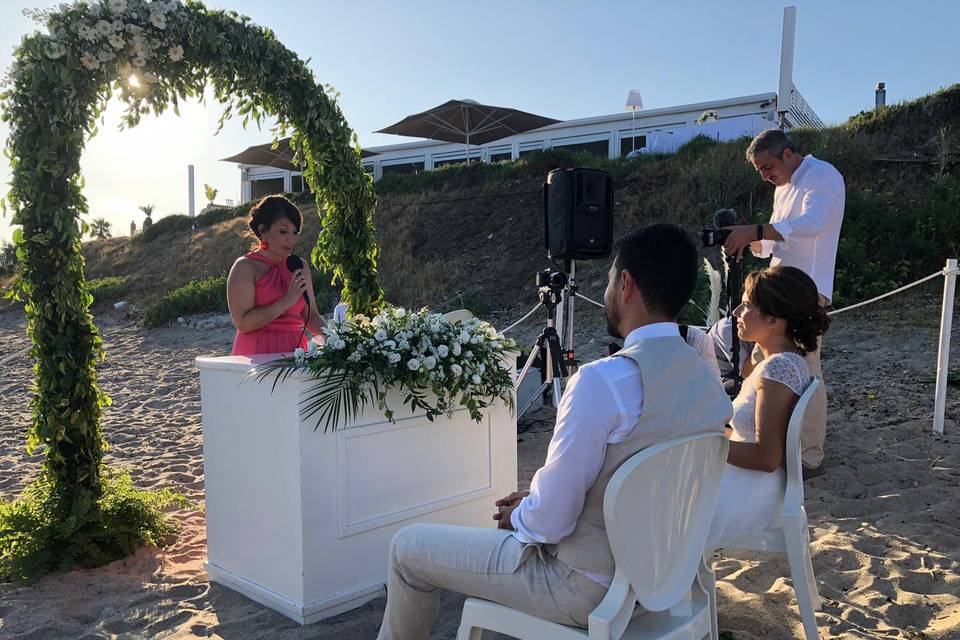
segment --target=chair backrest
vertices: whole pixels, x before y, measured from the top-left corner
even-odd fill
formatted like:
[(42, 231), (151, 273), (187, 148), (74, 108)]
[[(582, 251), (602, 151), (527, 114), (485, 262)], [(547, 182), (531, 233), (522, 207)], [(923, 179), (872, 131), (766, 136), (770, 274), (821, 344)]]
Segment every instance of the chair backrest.
[(800, 441), (802, 428), (806, 412), (812, 397), (818, 386), (823, 382), (818, 378), (814, 377), (797, 402), (793, 410), (788, 424), (785, 450), (787, 478), (782, 515), (800, 514), (803, 507), (804, 498)]
[(442, 316), (444, 320), (449, 322), (466, 321), (474, 318), (474, 314), (470, 311), (466, 309), (461, 309), (459, 310), (451, 311), (446, 313)]
[(657, 444), (636, 454), (621, 465), (608, 484), (604, 498), (604, 511), (607, 533), (618, 571), (624, 571), (641, 605), (649, 611), (662, 611), (674, 605), (688, 593), (701, 561), (716, 502), (721, 476), (727, 456), (728, 440), (721, 434), (698, 434)]

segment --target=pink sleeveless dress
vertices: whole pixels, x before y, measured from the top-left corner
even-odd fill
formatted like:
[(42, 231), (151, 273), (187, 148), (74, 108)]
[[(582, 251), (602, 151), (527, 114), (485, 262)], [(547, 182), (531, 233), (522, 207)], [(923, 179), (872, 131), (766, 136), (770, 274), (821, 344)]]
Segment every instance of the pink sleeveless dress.
[[(304, 326), (302, 314), (306, 304), (301, 298), (281, 315), (266, 326), (248, 333), (237, 332), (232, 350), (231, 355), (250, 355), (274, 353), (291, 353), (298, 347), (306, 349), (308, 345), (306, 334), (301, 338)], [(249, 252), (244, 257), (270, 265), (271, 269), (255, 281), (255, 305), (258, 307), (270, 305), (284, 296), (292, 279), (292, 274), (287, 268), (285, 262), (275, 262), (259, 253)]]

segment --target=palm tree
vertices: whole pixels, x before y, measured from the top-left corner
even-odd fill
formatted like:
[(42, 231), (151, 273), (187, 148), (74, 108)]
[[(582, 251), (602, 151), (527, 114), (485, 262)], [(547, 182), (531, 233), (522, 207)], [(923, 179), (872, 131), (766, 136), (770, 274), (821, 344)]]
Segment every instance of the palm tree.
[(148, 204), (146, 205), (142, 205), (138, 208), (145, 214), (146, 217), (142, 226), (142, 229), (145, 230), (152, 225), (152, 220), (151, 216), (156, 206), (152, 204)]
[(12, 272), (18, 261), (16, 254), (16, 247), (14, 244), (4, 241), (0, 250), (0, 272)]
[(92, 238), (103, 239), (111, 237), (110, 227), (111, 229), (111, 223), (102, 218), (97, 218), (91, 223), (89, 232)]
[(210, 185), (204, 182), (205, 195), (208, 201), (208, 205), (212, 205), (216, 197), (218, 190), (214, 188)]

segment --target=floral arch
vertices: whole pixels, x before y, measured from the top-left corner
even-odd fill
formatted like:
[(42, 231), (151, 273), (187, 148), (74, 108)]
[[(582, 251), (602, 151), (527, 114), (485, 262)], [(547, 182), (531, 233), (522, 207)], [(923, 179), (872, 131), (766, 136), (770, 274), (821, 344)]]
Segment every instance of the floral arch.
[(143, 115), (177, 108), (179, 100), (202, 96), (207, 80), (226, 109), (220, 124), (234, 113), (259, 123), (267, 115), (278, 118), (277, 138), (292, 132), (291, 146), (303, 167), (303, 176), (316, 196), (323, 229), (311, 259), (340, 282), (353, 312), (373, 312), (383, 303), (376, 272), (377, 249), (372, 214), (376, 201), (370, 176), (363, 170), (356, 138), (345, 121), (331, 88), (318, 85), (308, 65), (278, 41), (273, 33), (232, 12), (213, 11), (192, 0), (94, 0), (31, 13), (48, 31), (26, 36), (17, 50), (0, 102), (11, 132), (6, 144), (13, 174), (7, 201), (18, 229), (14, 238), (23, 269), (16, 295), (25, 302), (35, 368), (35, 385), (28, 450), (40, 449), (46, 455), (41, 475), (16, 502), (0, 505), (0, 574), (28, 578), (59, 567), (103, 562), (122, 555), (142, 540), (153, 540), (169, 529), (159, 509), (171, 496), (135, 491), (126, 476), (106, 469), (102, 460), (105, 447), (100, 424), (103, 405), (110, 401), (97, 385), (95, 364), (103, 354), (100, 337), (88, 309), (91, 299), (85, 288), (80, 243), (85, 226), (79, 216), (87, 211), (78, 165), (86, 138), (96, 132), (96, 122), (113, 94), (128, 104), (122, 124), (134, 127)]

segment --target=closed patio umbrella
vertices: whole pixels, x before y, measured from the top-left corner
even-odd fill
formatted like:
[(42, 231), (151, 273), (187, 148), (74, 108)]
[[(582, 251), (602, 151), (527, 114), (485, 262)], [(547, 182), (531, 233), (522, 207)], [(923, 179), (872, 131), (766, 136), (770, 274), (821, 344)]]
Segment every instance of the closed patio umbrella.
[(559, 122), (554, 119), (510, 108), (479, 104), (472, 100), (451, 100), (429, 110), (409, 116), (399, 122), (376, 132), (453, 142), (465, 143), (468, 161), (470, 144), (481, 145), (513, 135)]

